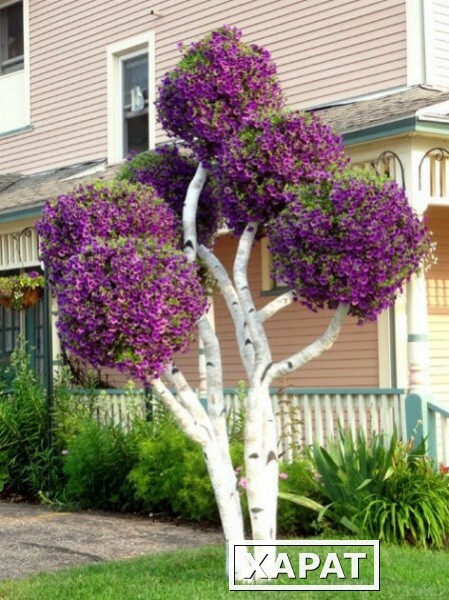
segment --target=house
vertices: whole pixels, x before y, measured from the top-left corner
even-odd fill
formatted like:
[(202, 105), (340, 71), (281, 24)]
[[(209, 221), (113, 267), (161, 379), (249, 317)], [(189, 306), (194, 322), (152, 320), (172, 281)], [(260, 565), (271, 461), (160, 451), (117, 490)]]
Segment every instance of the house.
[[(38, 241), (33, 226), (45, 199), (100, 174), (109, 177), (131, 149), (139, 151), (167, 141), (157, 122), (153, 105), (159, 80), (178, 61), (177, 41), (191, 42), (224, 23), (241, 27), (247, 41), (267, 47), (273, 55), (291, 108), (315, 110), (341, 134), (353, 162), (388, 173), (406, 187), (412, 205), (428, 219), (437, 247), (438, 263), (424, 276), (416, 276), (392, 310), (361, 329), (349, 318), (333, 350), (277, 384), (282, 388), (392, 390), (407, 390), (425, 398), (430, 392), (437, 403), (449, 407), (449, 186), (449, 0), (333, 0), (323, 1), (260, 0), (217, 2), (160, 0), (157, 4), (144, 0), (98, 3), (91, 0), (0, 0), (0, 270), (2, 274), (39, 266)], [(21, 314), (0, 309), (0, 359), (7, 360), (19, 331), (24, 331), (36, 348), (36, 364), (42, 373), (58, 353), (48, 295), (38, 307)], [(330, 319), (326, 312), (314, 314), (294, 304), (267, 325), (276, 358), (316, 338)], [(222, 340), (226, 385), (234, 388), (243, 376), (222, 298), (214, 301), (215, 324)], [(250, 270), (259, 305), (279, 292), (270, 276), (270, 258), (262, 240), (254, 250)], [(225, 235), (218, 241), (218, 253), (229, 266), (236, 241)], [(180, 359), (196, 387), (196, 352)], [(133, 111), (129, 90), (138, 84), (144, 92), (142, 108)], [(109, 373), (110, 384), (117, 384), (116, 374)]]

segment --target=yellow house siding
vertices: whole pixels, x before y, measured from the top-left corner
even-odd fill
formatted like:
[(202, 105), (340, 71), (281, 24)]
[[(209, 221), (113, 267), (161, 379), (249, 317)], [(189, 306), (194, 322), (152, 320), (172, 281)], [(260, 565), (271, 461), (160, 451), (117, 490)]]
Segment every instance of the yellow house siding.
[(438, 261), (427, 274), (427, 286), (429, 321), (430, 365), (431, 389), (438, 400), (449, 406), (449, 232), (449, 207), (441, 207), (431, 206), (427, 212), (429, 228), (433, 233), (433, 239), (437, 245), (436, 253)]

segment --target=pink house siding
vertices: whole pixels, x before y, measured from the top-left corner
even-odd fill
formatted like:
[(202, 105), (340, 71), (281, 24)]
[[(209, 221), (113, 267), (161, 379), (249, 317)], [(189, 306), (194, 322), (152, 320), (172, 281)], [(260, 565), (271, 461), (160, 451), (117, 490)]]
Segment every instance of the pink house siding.
[[(276, 0), (253, 0), (243, 3), (239, 0), (228, 0), (220, 2), (162, 0), (153, 7), (164, 16), (160, 18), (150, 14), (153, 5), (146, 0), (110, 0), (103, 2), (76, 0), (30, 0), (30, 62), (32, 131), (0, 139), (0, 171), (36, 172), (69, 164), (107, 157), (106, 46), (151, 30), (156, 33), (156, 82), (177, 60), (176, 42), (197, 39), (212, 29), (225, 23), (237, 25), (245, 32), (245, 39), (268, 47), (277, 63), (290, 106), (305, 107), (406, 84), (405, 31), (405, 0), (379, 0), (376, 4), (369, 0)], [(158, 141), (164, 139), (159, 131)]]
[[(377, 323), (370, 323), (360, 327), (353, 318), (348, 318), (337, 341), (332, 349), (319, 358), (284, 379), (275, 382), (277, 386), (303, 387), (378, 387), (379, 380), (378, 375)], [(316, 339), (326, 328), (331, 317), (331, 311), (313, 313), (295, 303), (282, 311), (267, 323), (267, 333), (271, 341), (274, 360), (285, 358)], [(214, 301), (216, 329), (219, 337), (223, 356), (225, 386), (233, 387), (245, 378), (235, 342), (234, 328), (223, 299), (218, 293)], [(255, 306), (263, 306), (270, 298), (261, 296), (262, 283), (261, 276), (261, 250), (259, 242), (254, 248), (249, 270), (251, 288), (254, 292)], [(235, 254), (236, 242), (230, 236), (220, 238), (217, 247), (217, 253), (229, 271)], [(177, 362), (188, 375), (189, 382), (197, 386), (197, 353), (193, 348), (189, 354), (179, 357)]]

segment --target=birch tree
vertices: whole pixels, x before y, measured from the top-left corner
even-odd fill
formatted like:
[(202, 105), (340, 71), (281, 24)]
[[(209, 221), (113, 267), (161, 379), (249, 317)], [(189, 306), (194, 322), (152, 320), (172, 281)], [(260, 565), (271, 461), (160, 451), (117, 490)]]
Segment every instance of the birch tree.
[[(97, 366), (119, 366), (153, 387), (188, 437), (201, 445), (216, 498), (226, 542), (246, 539), (236, 474), (229, 453), (220, 344), (208, 320), (205, 268), (224, 298), (235, 327), (236, 342), (247, 380), (244, 441), (247, 496), (252, 529), (248, 539), (275, 540), (278, 484), (278, 437), (270, 391), (271, 383), (316, 358), (332, 346), (348, 314), (363, 323), (393, 304), (404, 283), (421, 267), (430, 247), (428, 233), (397, 184), (348, 169), (341, 140), (317, 116), (288, 111), (269, 52), (255, 45), (243, 44), (240, 31), (226, 26), (188, 47), (180, 46), (182, 56), (177, 66), (166, 74), (159, 88), (158, 117), (167, 134), (182, 141), (183, 150), (163, 148), (130, 161), (120, 176), (130, 181), (110, 185), (100, 182), (48, 203), (38, 228), (50, 282), (59, 306), (59, 333), (64, 346)], [(279, 360), (273, 359), (264, 323), (295, 301), (314, 311), (329, 307), (334, 313), (327, 328), (313, 343)], [(267, 235), (275, 272), (292, 290), (256, 309), (248, 279), (248, 265), (255, 240)], [(174, 354), (187, 346), (196, 330), (206, 353), (207, 407), (203, 406), (174, 360)], [(239, 239), (232, 272), (228, 272), (214, 252), (214, 237), (222, 226)], [(245, 561), (237, 561), (237, 578), (245, 577)]]

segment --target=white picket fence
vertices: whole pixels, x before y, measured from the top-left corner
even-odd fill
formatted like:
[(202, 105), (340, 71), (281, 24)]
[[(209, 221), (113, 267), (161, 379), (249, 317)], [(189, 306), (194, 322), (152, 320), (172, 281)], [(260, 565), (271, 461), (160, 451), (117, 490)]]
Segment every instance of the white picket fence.
[[(402, 390), (378, 389), (357, 389), (347, 390), (325, 389), (305, 389), (290, 388), (272, 390), (272, 397), (280, 440), (279, 452), (284, 460), (290, 461), (301, 448), (312, 444), (315, 439), (325, 447), (329, 439), (334, 439), (338, 434), (339, 423), (344, 429), (350, 429), (354, 435), (361, 429), (368, 439), (375, 431), (390, 436), (395, 429), (400, 439), (405, 439), (404, 395)], [(90, 405), (93, 416), (101, 421), (129, 426), (135, 413), (143, 417), (152, 408), (157, 407), (157, 401), (151, 399), (148, 393), (142, 391), (108, 390), (93, 392), (78, 389), (73, 395), (79, 400)], [(245, 400), (244, 390), (226, 389), (225, 396), (230, 426), (241, 423)]]
[[(324, 446), (338, 435), (339, 427), (351, 430), (354, 436), (360, 429), (368, 439), (375, 432), (391, 436), (395, 430), (400, 440), (405, 438), (404, 394), (402, 390), (381, 389), (377, 390), (369, 389), (338, 390), (334, 389), (303, 389), (289, 388), (272, 391), (272, 396), (280, 442), (279, 452), (285, 460), (290, 461), (301, 448), (312, 445), (315, 439)], [(240, 413), (244, 399), (231, 390), (226, 390), (226, 402), (231, 415)]]
[(101, 423), (119, 425), (123, 426), (125, 429), (131, 426), (135, 417), (148, 418), (152, 418), (153, 406), (151, 394), (148, 391), (142, 390), (109, 389), (99, 390), (72, 389), (72, 398), (75, 403), (82, 404), (88, 414), (97, 420)]

